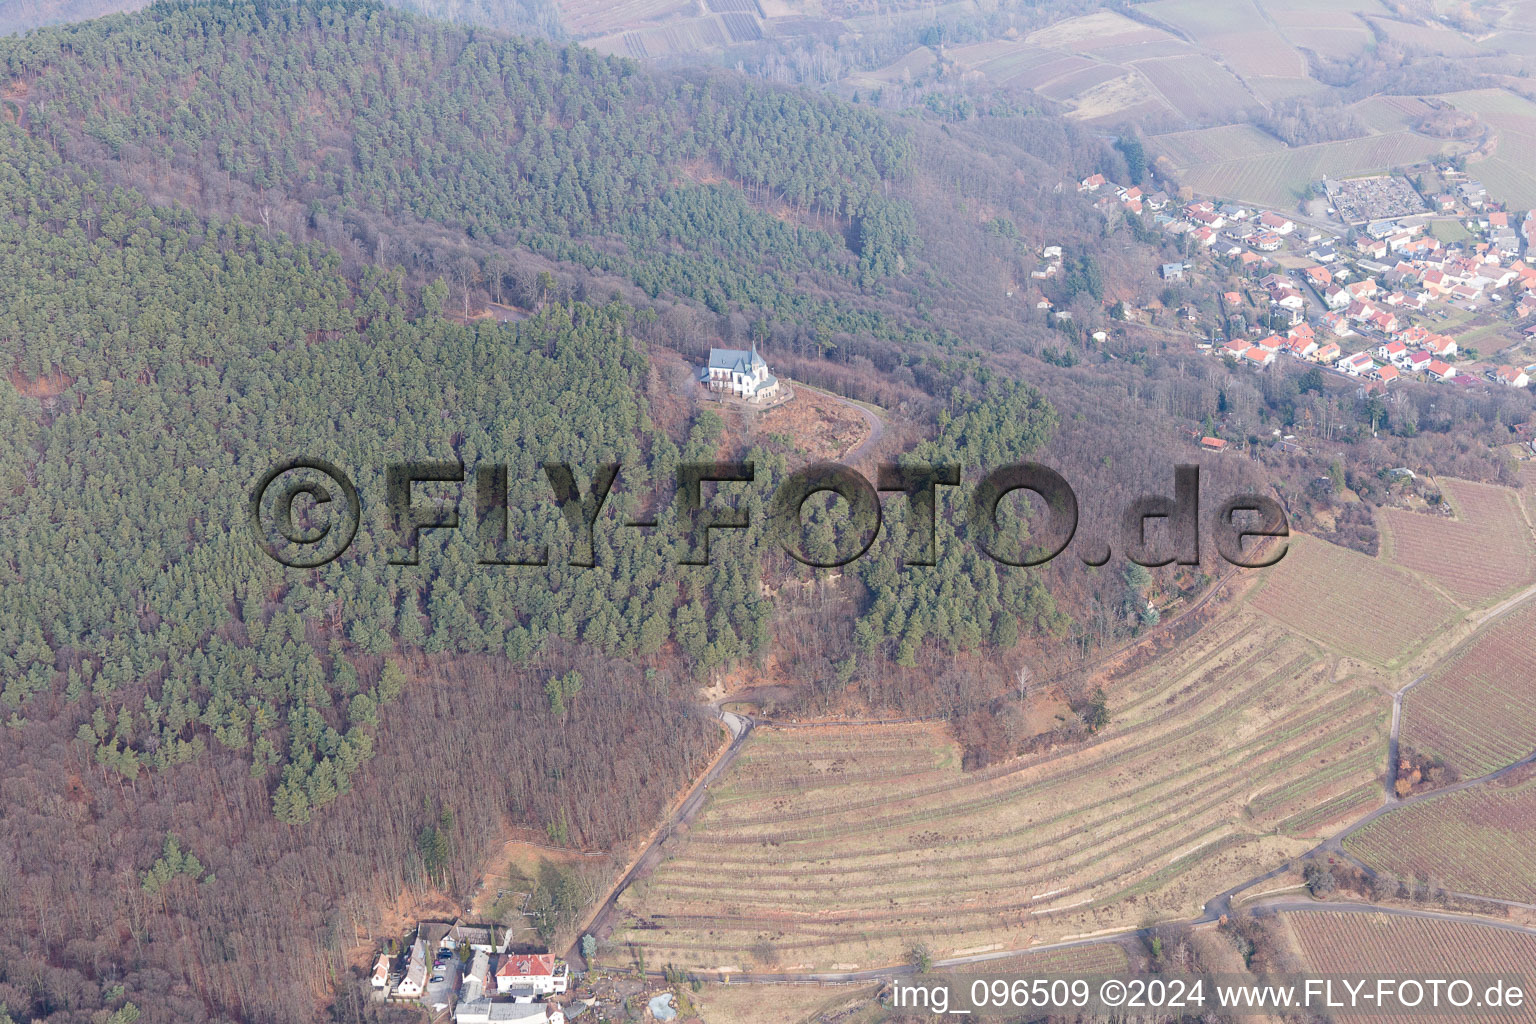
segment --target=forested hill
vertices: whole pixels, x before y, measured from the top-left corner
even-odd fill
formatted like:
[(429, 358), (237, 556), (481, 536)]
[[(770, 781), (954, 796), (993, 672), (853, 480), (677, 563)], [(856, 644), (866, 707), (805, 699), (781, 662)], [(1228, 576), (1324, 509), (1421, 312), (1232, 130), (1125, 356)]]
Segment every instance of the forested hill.
[[(116, 161), (155, 198), (264, 218), (264, 224), (298, 233), (305, 219), (340, 218), (368, 257), (384, 263), (401, 256), (411, 232), (397, 221), (402, 215), (461, 229), (473, 240), (516, 245), (620, 273), (653, 294), (666, 291), (710, 302), (773, 306), (791, 301), (782, 287), (795, 273), (813, 269), (835, 278), (871, 280), (899, 268), (913, 242), (910, 213), (883, 193), (909, 164), (909, 141), (883, 119), (849, 106), (722, 76), (658, 76), (629, 61), (424, 21), (368, 3), (160, 3), (141, 13), (0, 42), (0, 67), (24, 85), (27, 126), (75, 160)], [(783, 203), (795, 216), (775, 219), (748, 199)]]
[[(63, 1024), (137, 1007), (151, 1021), (295, 1021), (364, 1014), (347, 976), (352, 936), (374, 934), (403, 892), (437, 887), (461, 900), (508, 823), (539, 827), (555, 842), (607, 849), (648, 826), (718, 740), (718, 729), (691, 706), (711, 670), (761, 659), (779, 627), (762, 583), (791, 569), (756, 528), (697, 568), (678, 565), (686, 542), (665, 496), (678, 462), (716, 458), (725, 424), (708, 409), (656, 414), (677, 399), (636, 339), (664, 340), (654, 314), (587, 287), (539, 285), (518, 324), (448, 315), (510, 281), (496, 259), (566, 259), (711, 305), (824, 332), (828, 315), (896, 333), (885, 313), (833, 296), (870, 295), (902, 268), (907, 212), (884, 192), (908, 162), (903, 134), (859, 111), (733, 81), (663, 79), (578, 51), (473, 36), (371, 7), (171, 6), (2, 43), (8, 114), (0, 124), (0, 489), (0, 762), (7, 778), (0, 833), (0, 1007)], [(860, 674), (875, 687), (888, 657), (911, 664), (918, 649), (1003, 643), (1060, 621), (1038, 578), (956, 558), (922, 585), (879, 575), (796, 642), (805, 675), (825, 688)], [(508, 463), (512, 536), (551, 541), (552, 565), (532, 571), (480, 565), (470, 514), (462, 537), (426, 543), (421, 566), (391, 565), (382, 471), (400, 458)], [(357, 544), (323, 570), (283, 570), (254, 549), (245, 516), (252, 484), (269, 465), (299, 455), (345, 466), (365, 497)], [(1056, 416), (1035, 388), (976, 367), (928, 370), (953, 415), (933, 443), (966, 458), (1022, 457), (1052, 434)], [(624, 464), (591, 571), (563, 564), (568, 541), (538, 468), (547, 460)], [(760, 483), (744, 501), (761, 525), (769, 491), (799, 453), (763, 438), (749, 449)], [(645, 503), (659, 511), (655, 533), (612, 529)], [(956, 680), (971, 702), (988, 696), (982, 680)]]

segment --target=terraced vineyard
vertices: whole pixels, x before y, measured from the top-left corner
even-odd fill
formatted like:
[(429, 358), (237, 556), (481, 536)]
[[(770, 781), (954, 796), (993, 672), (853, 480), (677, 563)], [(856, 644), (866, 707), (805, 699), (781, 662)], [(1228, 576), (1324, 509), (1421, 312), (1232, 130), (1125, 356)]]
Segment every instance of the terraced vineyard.
[(1391, 561), (1425, 576), (1463, 603), (1484, 604), (1536, 581), (1536, 546), (1515, 492), (1507, 488), (1456, 480), (1440, 481), (1457, 519), (1390, 509), (1382, 512), (1391, 536)]
[(1342, 797), (1357, 806), (1361, 787), (1378, 789), (1388, 706), (1377, 691), (1335, 678), (1332, 663), (1318, 646), (1259, 616), (1244, 611), (1227, 618), (1176, 653), (1110, 688), (1111, 724), (1084, 744), (963, 773), (958, 751), (940, 727), (916, 725), (831, 729), (758, 729), (687, 835), (649, 878), (624, 894), (613, 956), (622, 958), (629, 943), (643, 948), (648, 962), (703, 968), (786, 970), (895, 962), (912, 942), (925, 941), (937, 957), (996, 944), (1009, 949), (1157, 918), (1188, 917), (1213, 893), (1311, 845), (1296, 824)]
[(1523, 902), (1536, 902), (1536, 848), (1529, 839), (1536, 826), (1536, 775), (1515, 785), (1504, 787), (1487, 785), (1408, 806), (1383, 816), (1345, 842), (1350, 853), (1376, 868), (1403, 878), (1427, 877), (1444, 889)]
[[(1536, 955), (1536, 936), (1501, 930), (1482, 925), (1384, 914), (1307, 911), (1282, 914), (1307, 968), (1318, 973), (1381, 977), (1387, 964), (1393, 977), (1430, 977), (1449, 978), (1476, 973), (1525, 976), (1527, 992)], [(1333, 1014), (1333, 1019), (1341, 1024), (1358, 1021), (1429, 1024), (1472, 1021), (1528, 1024), (1534, 1018), (1529, 1005), (1519, 1010), (1480, 1010), (1470, 1008), (1446, 1014), (1419, 1013), (1401, 1016)]]
[(1453, 603), (1407, 573), (1381, 560), (1299, 534), (1290, 539), (1288, 552), (1279, 564), (1264, 571), (1263, 581), (1251, 604), (1280, 622), (1346, 654), (1380, 665), (1395, 667), (1414, 655), (1458, 612)]
[(1528, 603), (1492, 625), (1404, 697), (1400, 733), (1403, 744), (1423, 754), (1441, 757), (1465, 778), (1480, 776), (1523, 758), (1536, 749), (1536, 646), (1532, 642), (1532, 630), (1536, 628), (1536, 603)]

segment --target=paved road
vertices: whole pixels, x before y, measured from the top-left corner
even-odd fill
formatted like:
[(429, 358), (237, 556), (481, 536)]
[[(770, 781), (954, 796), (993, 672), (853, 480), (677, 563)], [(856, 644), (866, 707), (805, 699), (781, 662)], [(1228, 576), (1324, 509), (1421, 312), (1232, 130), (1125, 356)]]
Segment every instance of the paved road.
[(885, 431), (885, 424), (882, 418), (866, 407), (843, 397), (824, 392), (838, 404), (850, 409), (863, 418), (870, 432), (867, 437), (840, 457), (840, 461), (847, 465), (854, 465), (873, 453)]
[(714, 701), (708, 707), (732, 737), (728, 748), (703, 775), (662, 826), (656, 830), (627, 870), (581, 931), (566, 955), (567, 962), (586, 967), (581, 955), (579, 935), (589, 934), (600, 936), (610, 929), (619, 897), (635, 881), (649, 873), (663, 858), (663, 845), (678, 827), (691, 821), (703, 805), (709, 788), (737, 758), (754, 726), (752, 718), (721, 710)]

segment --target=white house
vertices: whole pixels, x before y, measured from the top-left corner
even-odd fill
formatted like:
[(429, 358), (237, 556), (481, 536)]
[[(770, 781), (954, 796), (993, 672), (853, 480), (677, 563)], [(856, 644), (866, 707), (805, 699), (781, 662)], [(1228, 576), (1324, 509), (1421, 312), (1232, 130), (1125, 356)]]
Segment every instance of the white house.
[(423, 940), (419, 936), (413, 944), (409, 953), (404, 977), (395, 990), (396, 995), (408, 998), (416, 998), (421, 996), (425, 989), (429, 960)]
[(386, 953), (381, 953), (374, 966), (371, 979), (372, 988), (382, 989), (387, 987), (390, 963), (390, 956)]
[(766, 363), (758, 353), (754, 342), (750, 350), (722, 349), (711, 348), (708, 366), (700, 373), (700, 380), (712, 390), (728, 392), (737, 397), (754, 402), (769, 401), (778, 395), (780, 388), (779, 380), (769, 371)]
[(1509, 387), (1522, 388), (1527, 387), (1529, 383), (1529, 377), (1523, 369), (1507, 365), (1499, 367), (1494, 376), (1499, 383)]
[(1260, 225), (1268, 230), (1280, 235), (1290, 234), (1295, 228), (1294, 222), (1284, 216), (1270, 212), (1264, 212), (1259, 219)]
[(1374, 368), (1374, 362), (1370, 355), (1364, 352), (1360, 352), (1343, 358), (1336, 364), (1338, 369), (1353, 376), (1358, 376)]
[(506, 994), (515, 990), (527, 991), (537, 995), (561, 994), (566, 991), (569, 978), (569, 965), (558, 961), (552, 953), (539, 954), (510, 954), (504, 957), (496, 972), (497, 989), (499, 994)]

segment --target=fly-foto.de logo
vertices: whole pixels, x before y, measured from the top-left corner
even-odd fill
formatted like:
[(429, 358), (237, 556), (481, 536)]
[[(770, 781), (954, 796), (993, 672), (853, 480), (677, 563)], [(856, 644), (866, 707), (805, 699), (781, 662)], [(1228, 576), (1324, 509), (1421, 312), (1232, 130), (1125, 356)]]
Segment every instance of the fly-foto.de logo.
[[(933, 566), (938, 553), (939, 489), (962, 486), (959, 466), (883, 464), (874, 483), (846, 465), (820, 461), (789, 474), (773, 490), (767, 510), (767, 537), (792, 558), (819, 569), (845, 566), (866, 554), (881, 531), (884, 494), (906, 503), (908, 543), (904, 566)], [(547, 567), (552, 559), (547, 542), (509, 551), (508, 467), (501, 463), (423, 462), (390, 463), (383, 474), (390, 564), (417, 565), (423, 532), (461, 530), (461, 510), (470, 502), (478, 562), (485, 566)], [(249, 499), (249, 521), (255, 542), (268, 556), (288, 567), (317, 568), (336, 560), (354, 541), (362, 519), (363, 499), (349, 475), (322, 459), (294, 459), (272, 467), (255, 485)], [(1078, 500), (1068, 481), (1048, 466), (1026, 461), (990, 470), (979, 478), (960, 507), (969, 542), (993, 560), (1008, 566), (1042, 566), (1073, 546), (1078, 526)], [(1143, 495), (1127, 503), (1120, 518), (1119, 553), (1139, 565), (1199, 564), (1202, 534), (1199, 466), (1177, 465), (1172, 495)], [(678, 564), (708, 565), (711, 537), (751, 526), (749, 509), (723, 506), (721, 496), (756, 483), (751, 461), (681, 464), (676, 479), (679, 529), (689, 542)], [(1274, 498), (1252, 493), (1229, 497), (1207, 510), (1205, 527), (1223, 560), (1240, 567), (1260, 568), (1276, 564), (1286, 551), (1284, 542), (1260, 553), (1249, 541), (1290, 535), (1284, 509)], [(598, 465), (585, 483), (567, 462), (546, 462), (542, 467), (553, 503), (571, 531), (569, 566), (595, 567), (595, 530), (622, 467), (617, 462)], [(821, 492), (835, 494), (846, 502), (846, 525), (836, 551), (812, 550), (804, 505)], [(1039, 513), (1029, 516), (1024, 538), (1018, 536), (1017, 518), (999, 514), (1004, 500), (1019, 491), (1034, 495)], [(1076, 554), (1087, 565), (1104, 565), (1113, 554), (1108, 542), (1078, 542)], [(617, 528), (655, 529), (657, 519), (617, 522)], [(713, 501), (705, 501), (705, 484), (719, 491)], [(432, 501), (416, 500), (429, 489)]]

